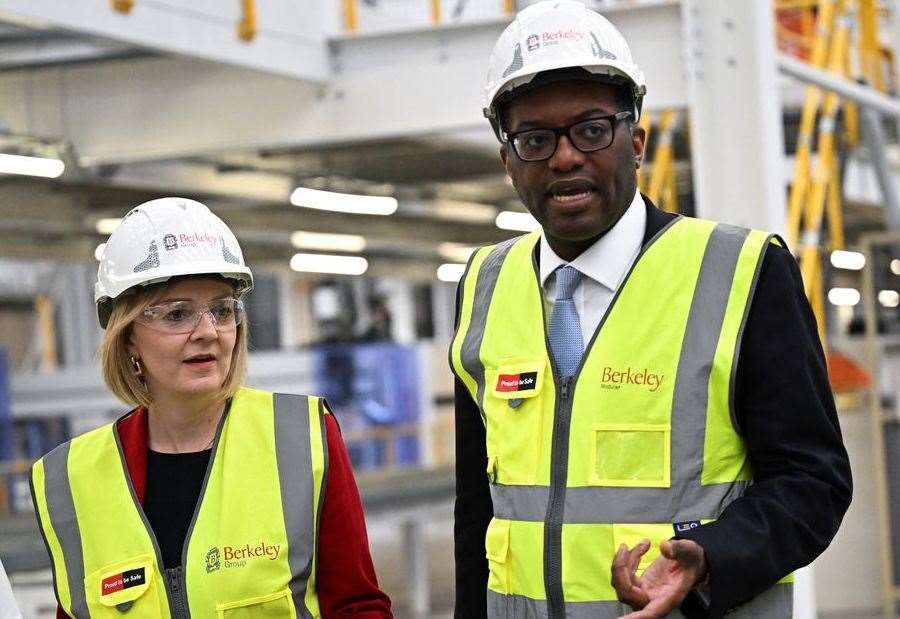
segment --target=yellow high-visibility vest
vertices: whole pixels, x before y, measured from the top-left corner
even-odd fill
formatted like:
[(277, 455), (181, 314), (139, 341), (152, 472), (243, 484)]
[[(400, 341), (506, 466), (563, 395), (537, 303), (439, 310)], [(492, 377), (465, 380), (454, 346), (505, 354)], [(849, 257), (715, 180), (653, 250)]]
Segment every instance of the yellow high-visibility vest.
[(36, 513), (52, 560), (55, 591), (62, 610), (76, 619), (127, 616), (146, 618), (238, 619), (256, 617), (311, 618), (320, 616), (316, 587), (316, 546), (327, 458), (323, 400), (315, 397), (275, 394), (243, 387), (236, 393), (220, 422), (195, 514), (185, 540), (181, 568), (165, 570), (158, 545), (133, 490), (115, 423), (91, 431), (57, 447), (33, 465), (31, 480)]
[[(546, 332), (546, 311), (536, 259), (537, 231), (475, 252), (462, 279), (458, 328), (450, 350), (451, 366), (478, 405), (486, 428), (487, 466), (494, 511), (486, 536), (489, 617), (610, 618), (626, 613), (611, 584), (611, 562), (620, 543), (632, 547), (643, 538), (650, 538), (653, 548), (641, 560), (642, 571), (658, 556), (658, 545), (681, 530), (717, 519), (727, 505), (742, 495), (752, 478), (748, 456), (734, 418), (733, 390), (739, 345), (765, 250), (774, 237), (763, 232), (679, 216), (645, 245), (599, 326), (574, 377), (561, 379), (555, 375)], [(735, 614), (775, 619), (791, 617), (790, 576)]]

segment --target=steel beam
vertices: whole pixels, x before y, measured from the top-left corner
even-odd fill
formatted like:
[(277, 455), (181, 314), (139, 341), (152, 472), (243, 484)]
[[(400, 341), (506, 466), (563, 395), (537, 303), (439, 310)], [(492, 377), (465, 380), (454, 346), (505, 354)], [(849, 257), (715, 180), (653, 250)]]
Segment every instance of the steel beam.
[(140, 49), (119, 44), (102, 43), (94, 41), (77, 39), (63, 36), (44, 36), (33, 38), (20, 38), (10, 42), (0, 39), (0, 71), (6, 71), (28, 69), (38, 69), (56, 65), (91, 62), (147, 56), (148, 52)]
[(784, 232), (786, 207), (782, 167), (784, 148), (781, 108), (775, 61), (774, 15), (768, 2), (739, 0), (683, 0), (682, 9), (690, 98), (692, 156), (697, 215), (750, 227), (759, 227), (778, 232)]
[(872, 109), (882, 114), (896, 118), (900, 118), (900, 99), (883, 94), (868, 86), (861, 85), (823, 70), (812, 67), (807, 63), (782, 54), (777, 58), (779, 70), (783, 73), (807, 83), (818, 86), (826, 90), (831, 91), (843, 98), (854, 102), (864, 107)]
[(870, 153), (871, 161), (879, 185), (886, 218), (890, 229), (896, 231), (900, 230), (900, 199), (896, 185), (896, 172), (891, 169), (881, 117), (875, 109), (868, 107), (860, 110), (860, 124)]

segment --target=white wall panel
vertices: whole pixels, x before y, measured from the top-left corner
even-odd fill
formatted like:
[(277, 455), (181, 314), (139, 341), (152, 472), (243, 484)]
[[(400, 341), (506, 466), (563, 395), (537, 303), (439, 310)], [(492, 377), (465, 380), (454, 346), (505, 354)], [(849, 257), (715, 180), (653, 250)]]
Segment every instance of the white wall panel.
[(52, 26), (123, 42), (142, 47), (316, 81), (324, 80), (328, 73), (328, 54), (325, 39), (326, 11), (333, 10), (330, 3), (311, 0), (267, 0), (256, 4), (258, 30), (256, 38), (248, 44), (237, 37), (237, 26), (241, 16), (240, 1), (196, 0), (189, 3), (178, 0), (138, 0), (131, 11), (125, 14), (112, 10), (109, 0), (84, 0), (60, 2), (56, 0), (1, 0), (0, 5), (0, 19)]
[[(111, 62), (17, 74), (0, 75), (0, 117), (17, 133), (44, 132), (70, 140), (83, 164), (160, 159), (239, 149), (293, 147), (467, 131), (491, 132), (481, 113), (481, 91), (490, 49), (506, 22), (496, 20), (479, 24), (425, 29), (390, 35), (348, 36), (330, 40), (332, 77), (321, 85), (244, 68), (181, 58), (149, 59)], [(686, 106), (680, 38), (680, 19), (677, 4), (664, 3), (645, 8), (607, 13), (629, 39), (649, 82), (648, 108)], [(78, 25), (91, 14), (68, 9), (57, 19)], [(31, 3), (24, 0), (0, 0), (0, 16), (13, 5), (23, 12)], [(94, 14), (102, 4), (104, 19), (110, 19), (107, 2), (95, 1)], [(34, 0), (35, 7), (47, 7), (49, 0)]]

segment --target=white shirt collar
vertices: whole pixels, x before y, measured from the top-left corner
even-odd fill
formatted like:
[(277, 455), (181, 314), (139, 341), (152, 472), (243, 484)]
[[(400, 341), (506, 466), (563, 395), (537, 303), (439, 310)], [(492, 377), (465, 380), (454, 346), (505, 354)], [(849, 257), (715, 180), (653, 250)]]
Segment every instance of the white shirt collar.
[(542, 287), (546, 285), (547, 278), (560, 266), (569, 264), (588, 277), (611, 290), (616, 291), (632, 265), (641, 247), (646, 225), (646, 209), (640, 194), (637, 190), (631, 203), (614, 227), (570, 263), (558, 257), (550, 247), (542, 230), (540, 242), (540, 279)]

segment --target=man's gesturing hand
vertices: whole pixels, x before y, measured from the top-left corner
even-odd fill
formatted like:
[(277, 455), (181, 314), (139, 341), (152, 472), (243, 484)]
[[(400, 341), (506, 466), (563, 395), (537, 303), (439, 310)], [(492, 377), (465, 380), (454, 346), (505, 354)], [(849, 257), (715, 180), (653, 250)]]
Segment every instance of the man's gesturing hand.
[(689, 591), (706, 577), (707, 569), (705, 554), (701, 546), (691, 540), (671, 540), (660, 543), (661, 555), (645, 570), (641, 577), (637, 577), (636, 572), (640, 559), (650, 548), (650, 540), (643, 540), (630, 550), (622, 543), (613, 559), (611, 582), (616, 591), (619, 600), (631, 606), (635, 611), (622, 619), (659, 619), (678, 607)]

